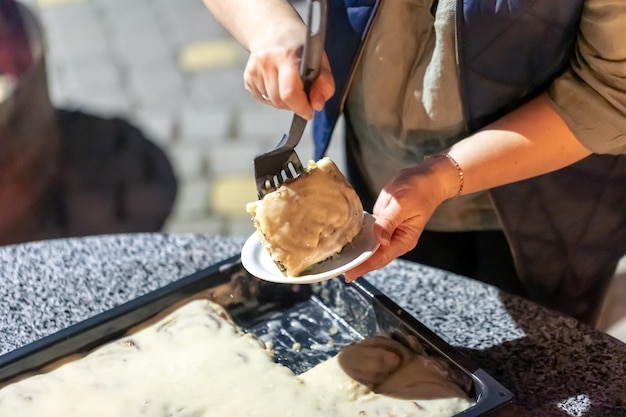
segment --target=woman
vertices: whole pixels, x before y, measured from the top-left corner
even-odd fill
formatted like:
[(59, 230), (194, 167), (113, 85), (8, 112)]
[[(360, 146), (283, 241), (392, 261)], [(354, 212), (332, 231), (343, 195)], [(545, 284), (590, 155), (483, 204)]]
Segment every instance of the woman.
[(622, 154), (626, 153), (626, 45), (620, 40), (626, 28), (626, 4), (618, 0), (581, 0), (566, 2), (501, 2), (438, 0), (332, 2), (329, 7), (326, 52), (322, 70), (307, 99), (298, 76), (298, 62), (305, 29), (297, 12), (286, 1), (204, 0), (210, 10), (251, 54), (243, 77), (247, 89), (256, 98), (279, 109), (290, 109), (309, 119), (314, 116), (315, 159), (324, 154), (339, 113), (345, 113), (348, 176), (366, 205), (376, 217), (375, 233), (382, 247), (366, 262), (345, 274), (349, 281), (400, 256), (477, 278), (592, 323), (619, 259), (626, 253), (626, 162)]

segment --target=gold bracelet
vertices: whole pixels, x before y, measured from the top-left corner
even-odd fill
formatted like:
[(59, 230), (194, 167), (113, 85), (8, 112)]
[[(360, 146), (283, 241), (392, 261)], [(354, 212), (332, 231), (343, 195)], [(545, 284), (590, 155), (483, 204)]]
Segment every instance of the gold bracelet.
[(461, 167), (456, 160), (449, 155), (450, 154), (444, 153), (446, 154), (434, 154), (425, 156), (424, 159), (427, 159), (437, 157), (444, 157), (448, 159), (455, 167), (458, 173), (459, 179), (459, 187), (458, 191), (454, 197), (455, 198), (461, 196), (464, 186), (464, 173)]

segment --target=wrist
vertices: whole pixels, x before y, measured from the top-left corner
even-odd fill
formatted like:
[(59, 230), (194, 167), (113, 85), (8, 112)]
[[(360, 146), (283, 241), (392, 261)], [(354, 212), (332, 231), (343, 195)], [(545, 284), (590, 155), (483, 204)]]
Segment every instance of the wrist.
[(442, 201), (453, 198), (457, 198), (463, 194), (465, 182), (465, 174), (461, 166), (453, 157), (446, 153), (439, 153), (425, 156), (424, 163), (428, 168), (429, 174), (437, 184), (437, 188), (441, 193), (440, 197)]
[(252, 31), (247, 41), (247, 49), (251, 52), (256, 52), (262, 50), (280, 48), (295, 51), (299, 50), (302, 46), (306, 37), (306, 28), (304, 24), (301, 20), (285, 20), (281, 21), (277, 21), (275, 25), (268, 25), (273, 29), (269, 30), (265, 26)]

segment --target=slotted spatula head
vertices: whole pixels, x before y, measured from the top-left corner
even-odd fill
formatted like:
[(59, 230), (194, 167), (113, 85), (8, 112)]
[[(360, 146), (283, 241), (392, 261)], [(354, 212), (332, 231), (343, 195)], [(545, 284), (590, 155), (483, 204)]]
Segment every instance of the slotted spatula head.
[(303, 170), (303, 166), (294, 148), (296, 145), (287, 144), (290, 138), (296, 138), (303, 133), (293, 132), (295, 126), (297, 130), (300, 124), (303, 131), (307, 121), (294, 114), (294, 118), (289, 134), (285, 134), (275, 149), (259, 156), (254, 159), (254, 163), (257, 192), (260, 200), (268, 193), (273, 191), (286, 181), (295, 179), (300, 175)]
[[(273, 150), (255, 157), (254, 162), (255, 175), (258, 198), (262, 199), (266, 194), (273, 191), (285, 182), (296, 178), (303, 172), (303, 166), (295, 150), (303, 134), (307, 121), (296, 114), (294, 115), (289, 132), (283, 136), (278, 144)], [(303, 51), (300, 72), (305, 91), (308, 97), (311, 84), (319, 76), (320, 63), (323, 52), (326, 26), (327, 0), (307, 0), (307, 35)]]

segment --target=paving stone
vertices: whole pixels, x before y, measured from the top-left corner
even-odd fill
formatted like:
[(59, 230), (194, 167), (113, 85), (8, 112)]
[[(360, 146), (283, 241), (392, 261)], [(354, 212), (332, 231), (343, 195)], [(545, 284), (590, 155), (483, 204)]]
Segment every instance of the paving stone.
[(233, 217), (241, 217), (250, 219), (250, 215), (245, 210), (246, 204), (257, 199), (256, 189), (253, 175), (229, 175), (221, 174), (214, 178), (213, 185), (211, 191), (209, 208), (212, 214)]
[(233, 72), (231, 67), (241, 64), (244, 56), (243, 49), (238, 43), (231, 39), (217, 39), (198, 42), (185, 45), (179, 50), (179, 65), (182, 70), (188, 72), (197, 72), (226, 66), (229, 67), (229, 72)]
[(73, 91), (77, 89), (77, 85), (72, 85), (69, 80), (65, 79), (63, 76), (63, 72), (59, 66), (54, 64), (51, 59), (47, 59), (48, 62), (46, 63), (48, 75), (48, 87), (50, 98), (53, 104), (57, 105), (68, 101), (71, 96)]
[(171, 65), (174, 51), (169, 47), (162, 27), (160, 27), (154, 14), (150, 12), (151, 8), (150, 7), (145, 11), (138, 10), (129, 12), (122, 8), (119, 12), (105, 14), (103, 20), (107, 31), (110, 35), (110, 41), (114, 55), (125, 62), (132, 62), (136, 66), (146, 67), (164, 61)]
[(313, 144), (310, 136), (306, 131), (296, 149), (300, 159), (303, 164), (305, 164), (310, 160), (314, 159), (313, 156)]
[[(152, 38), (146, 36), (133, 39), (132, 42), (126, 42), (125, 38), (111, 38), (112, 51), (111, 54), (114, 59), (119, 62), (125, 73), (136, 73), (150, 71), (163, 65), (169, 65), (172, 59), (173, 52), (167, 48), (164, 44), (157, 42)], [(178, 87), (184, 92), (184, 84)]]
[(194, 143), (198, 145), (206, 145), (207, 148), (219, 144), (224, 143), (229, 139), (230, 133), (230, 127), (232, 120), (231, 111), (227, 108), (216, 106), (186, 106), (181, 109), (180, 126), (180, 139), (182, 143)]
[(227, 234), (231, 236), (235, 236), (248, 237), (252, 234), (256, 232), (253, 222), (250, 218), (237, 217), (235, 218), (228, 218), (228, 225)]
[[(48, 88), (52, 103), (57, 107), (74, 108), (86, 107), (107, 114), (125, 114), (132, 108), (126, 91), (118, 80), (111, 74), (99, 78), (97, 74), (102, 70), (94, 66), (94, 73), (90, 73), (87, 69), (83, 74), (79, 69), (71, 68), (53, 68), (48, 70), (49, 76)], [(101, 73), (105, 75), (104, 66)]]
[(195, 234), (224, 235), (228, 235), (229, 226), (228, 221), (214, 216), (204, 216), (195, 218), (183, 217), (180, 218), (170, 217), (164, 227), (163, 231), (166, 233), (171, 233), (182, 234), (191, 233)]
[(85, 2), (87, 0), (28, 0), (30, 1), (20, 0), (23, 2), (33, 6), (35, 5), (42, 8), (51, 7), (57, 6), (65, 4)]
[(88, 0), (93, 4), (94, 9), (104, 14), (126, 15), (138, 16), (137, 13), (149, 13), (152, 9), (151, 0)]
[(42, 9), (41, 18), (49, 49), (58, 50), (63, 58), (72, 62), (83, 63), (91, 59), (109, 55), (110, 50), (102, 24), (89, 3), (71, 3), (59, 6)]
[(162, 111), (169, 111), (176, 114), (182, 106), (183, 107), (189, 102), (184, 91), (174, 90), (169, 92), (158, 90), (156, 91), (145, 91), (144, 94), (139, 94), (137, 91), (133, 91), (131, 96), (133, 104), (133, 108), (140, 109), (152, 108)]
[[(36, 12), (37, 14), (40, 4), (44, 4), (46, 0), (39, 1), (41, 0), (20, 0), (20, 4), (21, 3), (27, 6), (30, 10)], [(75, 0), (70, 0), (73, 1)]]
[(76, 21), (82, 19), (91, 21), (93, 24), (97, 19), (97, 14), (90, 0), (62, 0), (54, 1), (47, 3), (40, 1), (38, 2), (39, 8), (38, 14), (47, 30), (53, 29), (57, 27), (63, 27)]
[(158, 16), (163, 26), (168, 32), (168, 41), (173, 47), (178, 48), (191, 43), (218, 38), (226, 38), (230, 36), (226, 31), (216, 20), (204, 5), (202, 1), (192, 0), (174, 0), (170, 1), (155, 1), (154, 6)]
[(188, 181), (193, 181), (207, 177), (206, 176), (206, 163), (205, 158), (202, 152), (199, 152), (197, 148), (180, 144), (175, 144), (170, 147), (168, 156), (178, 179), (184, 183)]
[(279, 110), (259, 102), (258, 104), (249, 104), (240, 111), (238, 138), (242, 138), (245, 140), (266, 140), (275, 145), (279, 142), (282, 135), (288, 132), (293, 113), (283, 110)]
[(230, 141), (211, 148), (205, 152), (210, 175), (225, 175), (245, 173), (244, 174), (253, 174), (253, 160), (256, 155), (271, 150), (259, 143), (250, 142), (246, 143), (240, 142)]
[(122, 85), (122, 80), (120, 68), (109, 59), (100, 59), (93, 59), (81, 65), (66, 65), (62, 74), (64, 80), (77, 88), (89, 91), (92, 89), (98, 90), (107, 89), (121, 89)]
[(326, 155), (331, 157), (340, 170), (345, 174), (347, 173), (347, 170), (345, 158), (344, 137), (344, 120), (342, 116), (338, 121), (332, 136), (330, 145)]
[(233, 108), (238, 108), (241, 104), (247, 100), (252, 100), (249, 94), (244, 88), (242, 76), (242, 71), (232, 69), (232, 68), (221, 68), (190, 75), (188, 77), (188, 88), (190, 101), (196, 105), (204, 106), (209, 105), (229, 106)]
[(128, 68), (127, 77), (127, 85), (132, 98), (137, 105), (141, 107), (155, 107), (172, 109), (173, 110), (182, 105), (185, 100), (185, 85), (183, 77), (176, 67), (170, 64), (164, 64), (162, 66), (156, 65), (150, 68), (145, 68), (141, 69), (134, 67)]
[[(202, 1), (199, 2), (195, 0), (150, 0), (151, 3), (157, 11), (166, 15), (172, 15), (176, 14), (185, 15), (192, 15), (201, 14), (205, 15), (210, 14)], [(124, 0), (117, 0), (120, 1)]]
[(176, 117), (170, 112), (152, 109), (142, 109), (135, 112), (132, 118), (135, 123), (142, 128), (145, 134), (151, 138), (156, 143), (168, 149), (173, 146), (174, 134), (176, 127)]
[(89, 89), (83, 89), (69, 94), (66, 100), (66, 107), (70, 106), (76, 109), (81, 109), (89, 113), (97, 114), (106, 117), (120, 117), (124, 118), (131, 110), (131, 105), (126, 95), (125, 91), (119, 88), (108, 88), (96, 89), (93, 88)]
[(201, 179), (188, 180), (179, 183), (178, 189), (178, 193), (174, 204), (172, 217), (177, 218), (197, 218), (206, 215), (208, 209), (207, 205), (208, 197), (208, 189), (207, 182)]
[(95, 60), (112, 59), (111, 50), (102, 31), (98, 30), (93, 30), (91, 34), (82, 39), (72, 38), (69, 36), (50, 36), (51, 40), (49, 46), (50, 51), (57, 55), (59, 59), (69, 66), (80, 66)]

